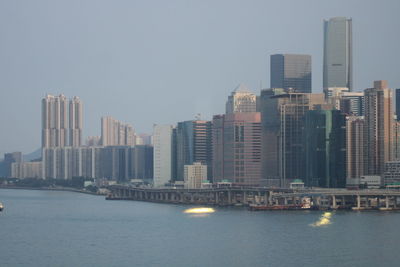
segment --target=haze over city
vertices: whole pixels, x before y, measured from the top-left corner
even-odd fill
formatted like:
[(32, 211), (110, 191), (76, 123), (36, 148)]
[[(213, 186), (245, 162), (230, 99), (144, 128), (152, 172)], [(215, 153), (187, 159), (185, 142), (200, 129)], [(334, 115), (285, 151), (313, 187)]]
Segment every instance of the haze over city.
[(359, 91), (372, 86), (371, 81), (381, 79), (388, 80), (390, 88), (400, 88), (398, 65), (400, 57), (397, 51), (399, 41), (397, 15), (400, 5), (399, 1), (279, 1), (217, 1), (188, 2), (184, 1), (150, 1), (144, 2), (120, 1), (4, 1), (0, 3), (0, 72), (0, 121), (2, 128), (0, 135), (0, 155), (12, 151), (22, 151), (27, 154), (40, 147), (40, 100), (48, 93), (57, 95), (62, 93), (70, 97), (78, 95), (84, 103), (84, 136), (100, 135), (100, 117), (109, 115), (132, 124), (138, 133), (144, 132), (151, 133), (154, 122), (174, 124), (178, 121), (194, 119), (195, 114), (200, 113), (203, 119), (211, 119), (213, 114), (223, 113), (227, 96), (240, 83), (246, 84), (254, 93), (259, 94), (260, 87), (269, 88), (269, 55), (279, 53), (291, 53), (308, 54), (312, 56), (313, 92), (322, 92), (323, 19), (338, 16), (352, 17), (353, 21), (353, 50), (354, 90)]

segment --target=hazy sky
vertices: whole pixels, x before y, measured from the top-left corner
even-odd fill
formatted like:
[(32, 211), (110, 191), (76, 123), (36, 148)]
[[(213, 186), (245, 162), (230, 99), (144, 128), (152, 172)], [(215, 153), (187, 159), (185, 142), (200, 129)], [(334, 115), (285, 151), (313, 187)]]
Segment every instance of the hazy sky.
[(46, 93), (57, 94), (63, 93), (68, 97), (79, 96), (84, 104), (84, 135), (100, 135), (100, 116), (108, 115), (132, 124), (139, 133), (152, 131), (153, 123), (172, 124), (180, 121), (193, 119), (196, 113), (201, 113), (203, 119), (211, 119), (213, 114), (223, 113), (227, 96), (240, 83), (244, 83), (258, 95), (260, 86), (269, 87), (269, 55), (276, 53), (300, 53), (312, 55), (313, 92), (320, 92), (322, 83), (323, 20), (336, 16), (353, 17), (354, 86), (358, 91), (371, 86), (372, 80), (387, 79), (391, 88), (400, 87), (399, 54), (400, 36), (399, 1), (333, 0), (251, 1), (203, 1), (188, 1), (78, 0), (0, 0), (0, 159), (3, 153), (15, 151), (31, 152), (40, 146), (41, 134), (41, 100)]

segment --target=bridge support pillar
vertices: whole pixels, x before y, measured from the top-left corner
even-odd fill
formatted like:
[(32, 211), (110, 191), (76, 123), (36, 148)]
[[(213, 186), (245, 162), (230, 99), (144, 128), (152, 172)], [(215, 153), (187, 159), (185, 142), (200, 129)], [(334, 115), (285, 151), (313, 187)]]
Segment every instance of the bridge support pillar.
[(336, 196), (334, 195), (332, 195), (332, 208), (335, 209), (337, 208), (336, 200)]

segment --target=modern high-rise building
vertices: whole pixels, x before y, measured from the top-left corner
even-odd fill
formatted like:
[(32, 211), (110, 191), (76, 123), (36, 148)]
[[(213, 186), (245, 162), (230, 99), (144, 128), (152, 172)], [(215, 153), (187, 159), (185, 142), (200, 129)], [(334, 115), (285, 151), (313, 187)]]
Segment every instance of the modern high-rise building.
[(366, 174), (371, 175), (381, 175), (384, 171), (384, 163), (392, 160), (394, 116), (392, 106), (392, 94), (391, 89), (387, 89), (387, 81), (374, 81), (374, 88), (365, 89), (365, 144), (366, 148), (365, 153), (365, 160)]
[(324, 88), (325, 97), (327, 102), (328, 103), (332, 104), (334, 108), (340, 110), (344, 113), (349, 115), (358, 116), (363, 116), (364, 112), (364, 92), (349, 92), (349, 89), (345, 87), (344, 88), (336, 87), (330, 87), (328, 88)]
[(261, 127), (260, 122), (261, 120), (259, 112), (238, 112), (224, 115), (217, 115), (213, 117), (213, 132), (212, 136), (213, 142), (213, 181), (216, 182), (228, 181), (237, 185), (252, 186), (256, 186), (261, 185)]
[(67, 98), (62, 94), (58, 96), (48, 95), (42, 99), (42, 147), (61, 147), (68, 146), (68, 121)]
[(55, 96), (47, 94), (45, 98), (42, 99), (42, 148), (57, 147), (65, 147), (67, 146), (78, 147), (82, 145), (82, 130), (83, 126), (82, 119), (83, 113), (81, 100), (76, 96), (69, 100), (69, 104), (67, 98), (63, 95)]
[(131, 148), (130, 177), (132, 179), (136, 179), (149, 180), (153, 178), (153, 161), (154, 157), (153, 152), (153, 146), (149, 145), (137, 145), (133, 148)]
[(399, 88), (395, 90), (395, 105), (396, 109), (395, 111), (397, 118), (398, 121), (400, 121), (400, 88)]
[(174, 180), (180, 181), (184, 181), (184, 165), (191, 165), (195, 162), (199, 162), (207, 166), (208, 172), (207, 176), (212, 181), (212, 144), (211, 133), (212, 129), (211, 125), (211, 121), (194, 120), (192, 121), (186, 121), (177, 123), (176, 132), (174, 136), (174, 141), (175, 147), (174, 151), (176, 154), (176, 177), (173, 177)]
[(289, 185), (289, 183), (295, 179), (300, 179), (304, 180), (305, 175), (304, 140), (303, 142), (304, 116), (307, 111), (315, 109), (318, 106), (325, 105), (324, 94), (318, 94), (294, 93), (292, 92), (273, 95), (269, 97), (263, 95), (271, 93), (267, 90), (263, 90), (261, 99), (262, 136), (263, 140), (262, 144), (263, 148), (263, 179), (266, 179), (267, 185), (272, 186), (280, 186), (284, 187)]
[(392, 152), (393, 158), (392, 160), (400, 161), (400, 122), (399, 120), (395, 120), (394, 122), (393, 133), (393, 147), (392, 145), (393, 150)]
[(305, 166), (306, 172), (304, 181), (306, 186), (319, 187), (324, 187), (337, 188), (346, 186), (346, 162), (345, 115), (339, 110), (311, 110), (306, 112), (304, 126), (303, 141), (305, 145)]
[(353, 88), (353, 81), (352, 74), (353, 76), (352, 63), (352, 19), (348, 19), (344, 17), (335, 17), (328, 20), (324, 20), (324, 47), (323, 70), (323, 88), (336, 87), (347, 87), (351, 92)]
[(311, 93), (312, 89), (311, 61), (311, 55), (289, 54), (276, 54), (270, 56), (270, 82), (271, 88), (282, 88), (287, 89), (292, 88), (294, 92), (305, 93)]
[(129, 124), (122, 123), (122, 122), (117, 120), (110, 116), (106, 116), (101, 118), (101, 142), (103, 146), (135, 146), (136, 136), (133, 127)]
[[(42, 170), (42, 178), (70, 179), (74, 177), (97, 178), (103, 178), (120, 182), (127, 182), (131, 179), (151, 180), (153, 177), (153, 146), (141, 145), (136, 147), (126, 146), (87, 147), (55, 147), (43, 149)], [(16, 165), (19, 175), (25, 175), (26, 171), (21, 170), (29, 168), (33, 167), (26, 164)]]
[(171, 178), (172, 170), (172, 141), (173, 125), (154, 125), (153, 132), (154, 159), (153, 162), (154, 163), (153, 176), (154, 176), (153, 181), (155, 187), (161, 187), (170, 182)]
[(226, 114), (240, 112), (256, 112), (257, 104), (257, 98), (255, 94), (250, 92), (248, 88), (245, 85), (241, 84), (231, 93), (232, 94), (228, 97), (228, 101), (226, 103)]
[(343, 113), (355, 116), (363, 116), (364, 114), (364, 92), (358, 92), (352, 91), (354, 92), (344, 92), (341, 96), (341, 108), (340, 108)]
[(287, 92), (281, 88), (272, 88), (270, 89), (265, 89), (261, 90), (260, 99), (261, 124), (262, 130), (262, 178), (267, 186), (280, 186), (279, 172), (278, 163), (278, 143), (279, 139), (280, 123), (279, 116), (276, 116), (277, 108), (277, 99), (271, 97), (278, 95), (284, 94)]
[(357, 179), (364, 175), (365, 151), (364, 133), (365, 125), (364, 127), (365, 122), (364, 117), (356, 116), (347, 116), (346, 119), (346, 175), (347, 183), (351, 185), (351, 179)]
[(83, 127), (82, 118), (82, 110), (83, 106), (81, 101), (78, 97), (74, 96), (69, 102), (69, 146), (76, 147), (78, 147), (82, 145), (82, 125)]

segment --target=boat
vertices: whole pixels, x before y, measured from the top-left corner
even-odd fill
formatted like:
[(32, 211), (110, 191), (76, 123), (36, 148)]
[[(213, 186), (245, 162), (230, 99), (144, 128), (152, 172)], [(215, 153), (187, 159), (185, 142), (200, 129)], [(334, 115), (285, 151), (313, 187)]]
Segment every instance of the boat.
[(4, 207), (4, 206), (0, 201), (0, 212), (3, 211)]

